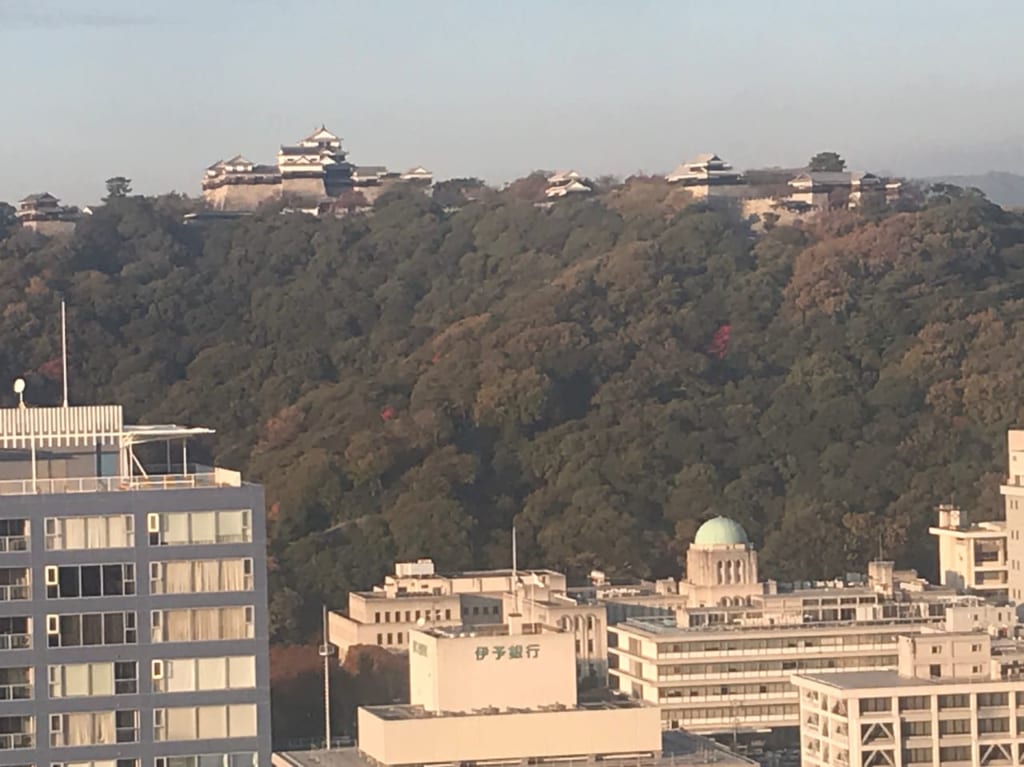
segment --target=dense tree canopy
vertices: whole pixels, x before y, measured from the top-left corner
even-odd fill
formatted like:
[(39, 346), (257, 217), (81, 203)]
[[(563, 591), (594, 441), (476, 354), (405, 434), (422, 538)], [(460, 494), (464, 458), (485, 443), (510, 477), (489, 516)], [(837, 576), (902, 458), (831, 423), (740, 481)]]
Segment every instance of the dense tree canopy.
[(432, 556), (441, 568), (506, 565), (512, 522), (519, 528), (523, 564), (648, 576), (678, 575), (683, 554), (701, 520), (718, 513), (738, 519), (762, 548), (765, 574), (781, 578), (830, 576), (861, 567), (880, 547), (906, 565), (933, 572), (935, 555), (926, 531), (936, 503), (954, 500), (983, 515), (994, 511), (1006, 427), (1022, 420), (1024, 335), (1024, 220), (972, 194), (934, 193), (912, 211), (838, 212), (800, 228), (779, 226), (755, 239), (743, 222), (682, 202), (666, 184), (639, 178), (596, 199), (535, 207), (519, 185), (452, 210), (420, 193), (386, 193), (369, 214), (352, 213), (339, 220), (270, 214), (200, 227), (181, 226), (181, 199), (118, 198), (81, 221), (73, 237), (48, 241), (19, 230), (0, 243), (1, 367), (8, 380), (26, 374), (33, 403), (59, 401), (57, 302), (66, 297), (72, 329), (72, 400), (122, 402), (134, 419), (199, 423), (217, 428), (217, 437), (195, 449), (268, 485), (275, 638), (304, 639), (316, 630), (322, 600), (340, 607), (347, 591), (377, 583), (396, 557)]
[(839, 153), (832, 151), (817, 152), (808, 162), (807, 170), (814, 172), (843, 172), (846, 168), (846, 161), (841, 157)]

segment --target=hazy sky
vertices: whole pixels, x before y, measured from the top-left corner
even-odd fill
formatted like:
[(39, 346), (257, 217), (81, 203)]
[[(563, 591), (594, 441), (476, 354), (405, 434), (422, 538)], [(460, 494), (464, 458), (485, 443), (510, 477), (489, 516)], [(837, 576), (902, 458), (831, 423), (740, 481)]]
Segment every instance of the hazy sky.
[(197, 191), (204, 166), (241, 151), (255, 161), (271, 162), (279, 144), (300, 138), (322, 122), (343, 137), (353, 162), (403, 168), (422, 163), (440, 177), (473, 175), (500, 182), (539, 168), (575, 168), (588, 174), (666, 171), (692, 154), (713, 150), (740, 167), (802, 164), (815, 150), (837, 149), (857, 168), (915, 174), (1024, 170), (1024, 56), (1020, 48), (1024, 2), (1009, 0), (398, 0), (0, 0), (0, 63), (5, 73), (0, 111), (0, 200), (46, 189), (70, 202), (87, 203), (101, 196), (105, 177), (129, 175), (137, 192)]

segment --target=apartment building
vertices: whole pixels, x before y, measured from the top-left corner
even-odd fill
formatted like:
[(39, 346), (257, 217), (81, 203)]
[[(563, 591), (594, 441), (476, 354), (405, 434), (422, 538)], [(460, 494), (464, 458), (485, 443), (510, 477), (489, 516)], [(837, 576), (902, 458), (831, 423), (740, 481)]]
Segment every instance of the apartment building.
[(579, 676), (605, 675), (607, 664), (605, 628), (607, 624), (604, 605), (594, 600), (574, 597), (567, 593), (565, 575), (551, 570), (523, 570), (503, 569), (440, 574), (431, 559), (421, 559), (415, 562), (396, 562), (395, 572), (370, 591), (350, 593), (346, 613), (331, 611), (328, 616), (329, 641), (343, 654), (354, 645), (376, 645), (395, 652), (408, 652), (410, 631), (425, 628), (476, 627), (502, 624), (509, 614), (524, 613), (533, 621), (557, 626), (574, 634)]
[[(798, 671), (883, 669), (896, 666), (898, 637), (941, 624), (951, 606), (979, 606), (980, 598), (959, 596), (953, 588), (931, 586), (911, 572), (896, 571), (891, 562), (872, 562), (867, 578), (790, 586), (757, 580), (757, 554), (739, 524), (718, 517), (702, 525), (687, 555), (687, 580), (678, 585), (678, 594), (639, 598), (639, 604), (660, 613), (627, 619), (609, 627), (609, 677), (612, 688), (661, 707), (662, 726), (710, 734), (799, 726), (799, 699), (789, 677)], [(627, 604), (637, 598), (622, 595), (618, 600)]]
[(170, 425), (125, 425), (120, 405), (0, 408), (0, 751), (0, 765), (100, 767), (254, 767), (271, 763), (264, 504), (262, 488), (242, 481), (238, 472), (189, 464), (187, 440), (211, 430)]
[(939, 540), (939, 568), (941, 581), (969, 593), (976, 593), (998, 601), (1006, 601), (1019, 605), (1024, 604), (1024, 430), (1014, 428), (1007, 433), (1007, 476), (999, 488), (1004, 500), (1003, 519), (969, 524), (966, 513), (951, 506), (941, 506), (938, 511), (938, 524), (929, 530)]
[[(894, 669), (845, 673), (800, 673), (792, 680), (799, 692), (802, 764), (808, 767), (903, 767), (907, 765), (960, 765), (976, 767), (987, 765), (1021, 764), (1024, 759), (1024, 644), (1016, 636), (1018, 628), (983, 631), (924, 631), (915, 636), (902, 636), (898, 643), (898, 664)], [(1008, 620), (1016, 619), (1011, 610), (1004, 608)]]
[(930, 528), (930, 533), (937, 537), (939, 556), (939, 575), (941, 584), (951, 586), (964, 593), (975, 593), (994, 601), (1004, 602), (1009, 599), (1009, 585), (1010, 563), (1007, 556), (1007, 543), (1008, 535), (1005, 521), (985, 521), (969, 524), (966, 511), (947, 505), (938, 507), (938, 524)]

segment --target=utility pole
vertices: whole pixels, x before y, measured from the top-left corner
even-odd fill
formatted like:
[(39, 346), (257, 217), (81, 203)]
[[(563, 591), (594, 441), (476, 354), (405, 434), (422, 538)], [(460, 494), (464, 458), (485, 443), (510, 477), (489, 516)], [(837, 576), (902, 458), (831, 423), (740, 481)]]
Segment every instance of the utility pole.
[(331, 728), (330, 691), (330, 659), (333, 655), (335, 648), (328, 642), (328, 611), (325, 603), (322, 614), (323, 618), (323, 642), (319, 648), (319, 654), (323, 657), (324, 667), (324, 705), (325, 727), (325, 750), (331, 751), (332, 736)]

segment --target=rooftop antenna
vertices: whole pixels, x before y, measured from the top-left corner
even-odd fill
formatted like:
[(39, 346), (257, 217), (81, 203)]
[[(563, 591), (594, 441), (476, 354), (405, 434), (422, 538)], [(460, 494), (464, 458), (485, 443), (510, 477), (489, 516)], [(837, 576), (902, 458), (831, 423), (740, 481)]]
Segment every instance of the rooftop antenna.
[(66, 323), (66, 311), (65, 302), (62, 298), (61, 303), (61, 335), (62, 357), (63, 402), (63, 408), (69, 407), (68, 386), (67, 340)]
[(17, 378), (13, 384), (13, 391), (19, 396), (19, 408), (22, 409), (26, 408), (24, 401), (24, 392), (27, 384), (23, 378)]

